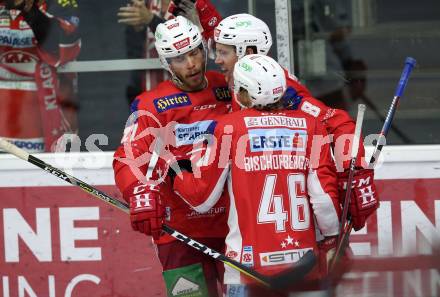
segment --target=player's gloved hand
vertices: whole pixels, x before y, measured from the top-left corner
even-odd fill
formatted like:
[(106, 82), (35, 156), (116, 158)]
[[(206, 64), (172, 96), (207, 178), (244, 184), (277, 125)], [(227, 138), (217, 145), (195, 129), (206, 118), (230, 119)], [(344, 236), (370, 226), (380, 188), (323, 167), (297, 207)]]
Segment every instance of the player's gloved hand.
[(340, 279), (345, 272), (349, 270), (351, 263), (351, 251), (350, 247), (345, 247), (344, 253), (332, 269), (331, 274), (329, 274), (329, 269), (335, 255), (337, 247), (337, 236), (329, 236), (324, 239), (318, 243), (319, 267), (321, 278), (330, 277), (335, 282)]
[(159, 239), (165, 215), (164, 208), (162, 204), (162, 198), (158, 186), (142, 184), (141, 182), (136, 182), (126, 189), (123, 194), (124, 199), (129, 203), (131, 224), (133, 229), (140, 232), (153, 237), (155, 239)]
[[(366, 221), (369, 216), (376, 211), (379, 206), (379, 200), (374, 182), (374, 170), (368, 169), (355, 170), (356, 171), (353, 177), (352, 188), (349, 205), (349, 211), (353, 224), (353, 228), (357, 231), (364, 227)], [(347, 188), (348, 172), (344, 172), (338, 176), (338, 185), (340, 202), (342, 206), (346, 195), (345, 194)]]

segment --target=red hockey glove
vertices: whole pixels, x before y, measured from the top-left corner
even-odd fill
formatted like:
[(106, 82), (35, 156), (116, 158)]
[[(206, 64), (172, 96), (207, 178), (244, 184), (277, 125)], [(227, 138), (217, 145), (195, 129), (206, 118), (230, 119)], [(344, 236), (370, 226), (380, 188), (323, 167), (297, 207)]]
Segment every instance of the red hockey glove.
[(130, 218), (132, 227), (134, 230), (151, 236), (155, 239), (159, 239), (165, 215), (165, 214), (161, 199), (161, 195), (157, 186), (146, 185), (139, 182), (136, 182), (126, 189), (123, 195), (124, 199), (129, 203), (130, 211)]
[(213, 4), (208, 0), (174, 0), (170, 5), (168, 11), (172, 14), (176, 16), (181, 15), (192, 21), (196, 25), (203, 31), (202, 34), (205, 40), (208, 40), (213, 37), (214, 28), (218, 25), (221, 20), (221, 16)]
[[(355, 172), (352, 183), (352, 188), (349, 205), (349, 212), (353, 223), (353, 227), (356, 231), (363, 228), (368, 217), (375, 212), (379, 205), (379, 201), (376, 188), (374, 182), (374, 171), (370, 169), (363, 169)], [(340, 202), (343, 205), (346, 189), (347, 188), (348, 172), (345, 172), (338, 176), (338, 183)]]
[(197, 0), (196, 3), (196, 8), (198, 12), (200, 20), (201, 25), (204, 30), (202, 34), (206, 40), (213, 37), (213, 33), (215, 28), (220, 22), (222, 18), (217, 10), (213, 4), (208, 0)]
[(329, 269), (335, 255), (337, 246), (337, 236), (330, 236), (319, 242), (318, 243), (319, 263), (319, 267), (321, 278), (331, 277), (334, 282), (338, 282), (344, 273), (350, 269), (351, 263), (351, 251), (350, 247), (347, 247), (344, 252), (344, 253), (338, 261), (332, 271), (331, 275), (329, 275)]

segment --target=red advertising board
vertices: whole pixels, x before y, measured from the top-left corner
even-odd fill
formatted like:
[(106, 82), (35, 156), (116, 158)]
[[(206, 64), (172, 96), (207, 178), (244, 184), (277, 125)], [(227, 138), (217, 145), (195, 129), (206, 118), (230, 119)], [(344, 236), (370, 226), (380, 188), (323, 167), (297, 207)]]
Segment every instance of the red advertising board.
[[(132, 231), (126, 214), (102, 202), (72, 186), (64, 187), (28, 187), (0, 188), (1, 211), (0, 220), (0, 249), (2, 253), (0, 260), (1, 293), (4, 297), (27, 296), (63, 296), (67, 297), (94, 296), (164, 296), (164, 286), (161, 276), (161, 268), (149, 237)], [(115, 186), (98, 187), (111, 195), (118, 197)]]

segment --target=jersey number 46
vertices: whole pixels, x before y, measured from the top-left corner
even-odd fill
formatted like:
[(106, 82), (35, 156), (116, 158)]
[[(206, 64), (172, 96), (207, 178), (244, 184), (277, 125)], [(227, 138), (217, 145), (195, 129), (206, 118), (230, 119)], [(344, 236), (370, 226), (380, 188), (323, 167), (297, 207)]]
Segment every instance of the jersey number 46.
[(265, 181), (258, 211), (258, 224), (274, 223), (275, 227), (275, 232), (286, 232), (286, 223), (290, 214), (290, 226), (294, 231), (305, 230), (309, 228), (310, 224), (310, 210), (307, 198), (305, 192), (305, 179), (304, 174), (300, 173), (295, 174), (289, 174), (287, 177), (287, 185), (290, 208), (286, 212), (283, 202), (283, 195), (274, 195), (274, 191), (278, 176), (275, 174), (270, 174), (266, 175)]

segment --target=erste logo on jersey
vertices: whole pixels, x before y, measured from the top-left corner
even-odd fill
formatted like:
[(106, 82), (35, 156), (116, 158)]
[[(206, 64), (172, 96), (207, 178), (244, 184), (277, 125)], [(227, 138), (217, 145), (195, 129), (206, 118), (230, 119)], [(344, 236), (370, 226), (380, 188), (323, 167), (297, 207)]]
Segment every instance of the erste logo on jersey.
[(312, 248), (305, 248), (303, 249), (296, 249), (280, 251), (271, 252), (263, 253), (259, 253), (260, 261), (261, 266), (268, 266), (284, 264), (289, 264), (297, 262), (300, 258), (304, 256), (307, 251), (312, 250)]
[(153, 103), (156, 109), (159, 113), (175, 108), (179, 107), (188, 106), (192, 104), (188, 95), (189, 94), (183, 93), (176, 93), (178, 94), (174, 94), (167, 96), (159, 98), (153, 100)]
[(189, 124), (178, 124), (175, 126), (176, 146), (190, 145), (200, 140), (203, 140), (205, 135), (213, 134), (215, 127), (218, 122), (210, 120), (206, 120), (204, 121), (200, 121)]
[(307, 132), (304, 130), (294, 130), (283, 128), (275, 128), (273, 129), (252, 129), (248, 131), (250, 144), (250, 148), (251, 152), (278, 151), (291, 151), (304, 152), (306, 147), (307, 137)]
[(213, 88), (213, 91), (217, 100), (219, 101), (226, 102), (230, 102), (232, 99), (232, 97), (228, 87), (216, 87), (218, 88)]

